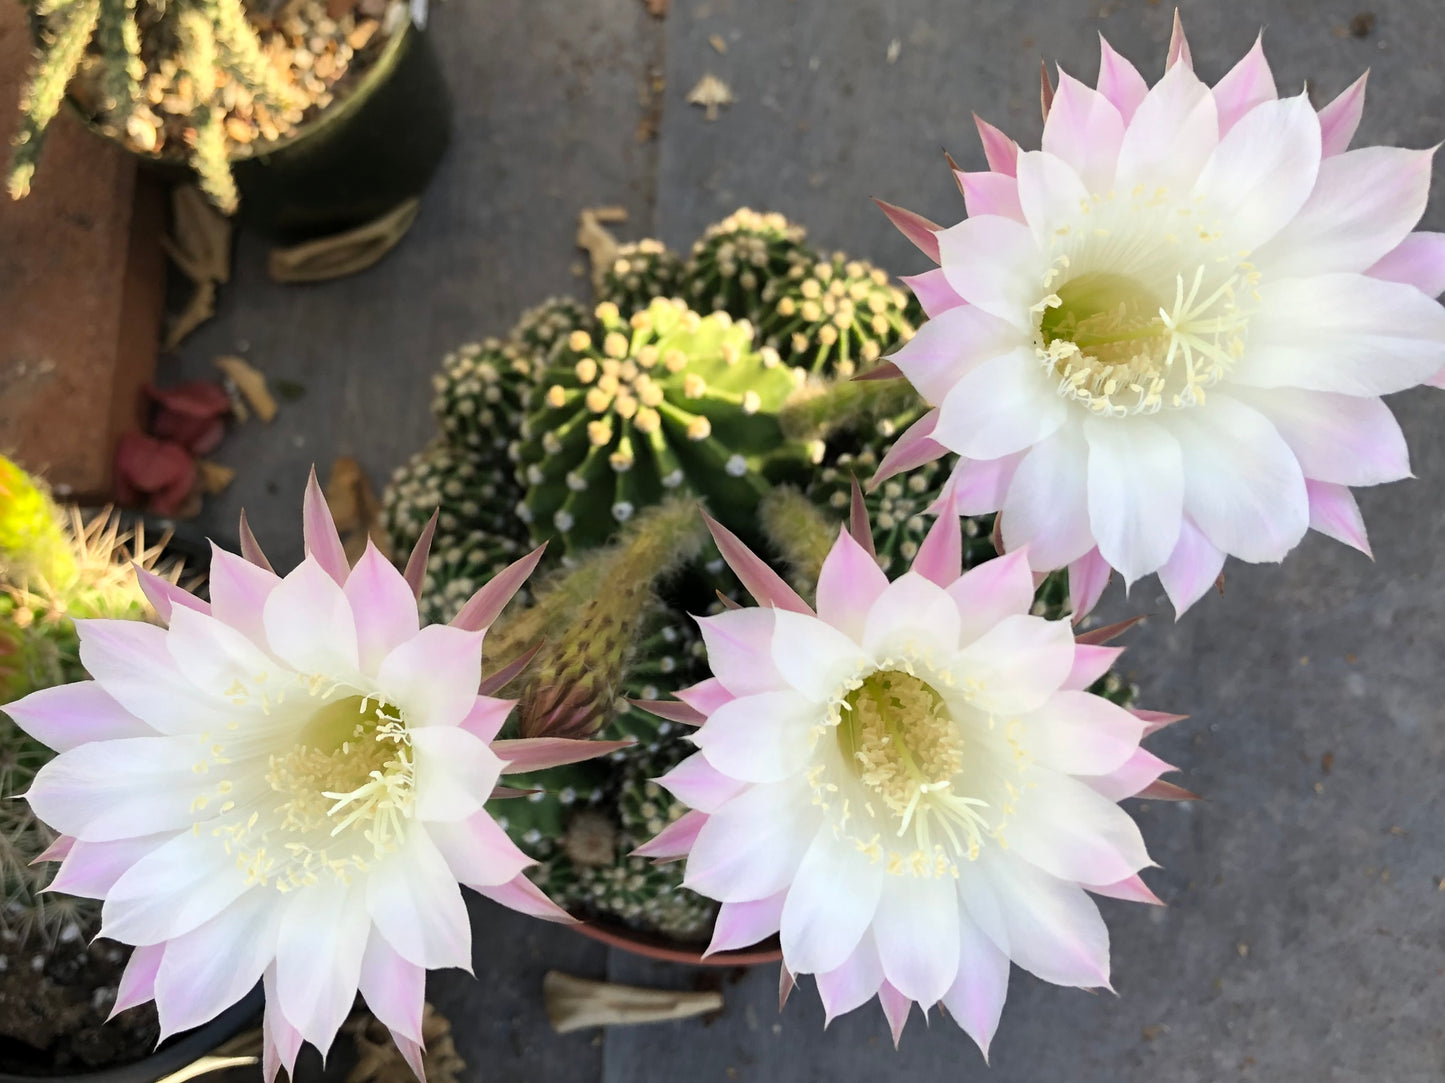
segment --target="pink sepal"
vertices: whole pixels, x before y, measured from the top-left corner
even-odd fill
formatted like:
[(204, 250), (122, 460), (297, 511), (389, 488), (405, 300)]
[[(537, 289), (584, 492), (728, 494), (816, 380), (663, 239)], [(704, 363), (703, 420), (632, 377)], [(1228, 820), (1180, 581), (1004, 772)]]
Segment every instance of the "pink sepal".
[(451, 622), (451, 626), (468, 631), (484, 631), (492, 625), (505, 607), (525, 582), (540, 561), (546, 549), (546, 542), (504, 569), (475, 593)]
[(708, 819), (707, 814), (692, 809), (664, 828), (655, 837), (632, 851), (633, 856), (661, 859), (672, 859), (685, 856), (690, 852), (703, 825)]
[(585, 761), (636, 745), (636, 738), (613, 741), (583, 740), (544, 737), (492, 741), (491, 750), (504, 761), (503, 774), (522, 774)]
[(303, 503), (303, 533), (305, 553), (314, 558), (326, 573), (340, 585), (344, 585), (351, 570), (338, 531), (313, 467), (310, 473)]
[(936, 264), (941, 262), (939, 243), (937, 235), (941, 228), (926, 218), (913, 212), (875, 198), (875, 203), (902, 234)]
[(737, 538), (734, 534), (704, 512), (704, 519), (725, 561), (760, 605), (783, 609), (810, 616), (815, 616), (813, 609), (770, 567)]

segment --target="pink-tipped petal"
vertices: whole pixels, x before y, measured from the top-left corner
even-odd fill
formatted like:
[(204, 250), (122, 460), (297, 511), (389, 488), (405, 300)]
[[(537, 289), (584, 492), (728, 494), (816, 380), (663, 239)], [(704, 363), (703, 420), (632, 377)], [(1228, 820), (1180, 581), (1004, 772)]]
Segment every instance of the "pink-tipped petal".
[(491, 748), (505, 763), (504, 773), (529, 773), (567, 764), (578, 763), (635, 745), (637, 739), (631, 738), (616, 741), (578, 740), (562, 738), (532, 738), (492, 741)]
[(778, 931), (786, 893), (782, 892), (767, 898), (753, 901), (722, 904), (714, 925), (714, 933), (703, 958), (719, 952), (735, 950), (753, 945)]
[(1177, 64), (1181, 63), (1186, 67), (1192, 69), (1193, 65), (1191, 53), (1185, 36), (1179, 12), (1176, 7), (1172, 28), (1170, 41), (1166, 57), (1166, 72)]
[(1363, 519), (1354, 496), (1347, 486), (1306, 479), (1306, 486), (1309, 502), (1310, 528), (1356, 549), (1367, 556), (1372, 557)]
[(3, 708), (21, 730), (58, 753), (92, 742), (156, 736), (156, 731), (126, 710), (95, 681), (84, 681), (39, 690)]
[(940, 262), (939, 243), (936, 235), (940, 227), (916, 213), (875, 198), (875, 203), (902, 234), (936, 264)]
[(88, 842), (72, 839), (64, 860), (46, 890), (92, 899), (103, 899), (123, 874), (138, 861), (168, 840), (168, 835), (158, 834), (103, 842)]
[(451, 626), (468, 631), (484, 631), (492, 625), (535, 568), (545, 552), (547, 543), (543, 543), (526, 556), (510, 565), (477, 591), (452, 620)]
[(632, 851), (634, 856), (658, 859), (673, 859), (685, 856), (689, 853), (698, 835), (708, 818), (706, 814), (695, 809), (682, 815), (679, 819), (668, 825), (653, 838)]
[(702, 753), (694, 753), (658, 779), (658, 783), (691, 809), (704, 813), (712, 813), (743, 790), (746, 784), (719, 771), (711, 765)]
[[(1059, 86), (1049, 111), (1042, 138), (1042, 151), (1067, 163), (1091, 192), (1106, 193), (1113, 184), (1116, 164), (1124, 134), (1124, 122), (1120, 112), (1107, 97), (1061, 71)], [(1024, 172), (1021, 166), (1018, 177), (1022, 183)]]
[(425, 987), (425, 971), (404, 959), (394, 951), (381, 935), (373, 931), (367, 941), (359, 978), (359, 991), (373, 1014), (395, 1034), (399, 1034), (415, 1042), (421, 1042)]
[(1127, 125), (1148, 91), (1148, 84), (1132, 63), (1116, 51), (1100, 34), (1100, 66), (1097, 88), (1116, 108)]
[(165, 949), (165, 943), (133, 948), (119, 982), (115, 1001), (107, 1021), (124, 1011), (153, 999), (155, 994), (155, 982)]
[(945, 456), (948, 452), (944, 446), (932, 439), (939, 417), (939, 409), (933, 409), (911, 425), (895, 442), (885, 455), (873, 477), (867, 484), (868, 491), (873, 491), (885, 480)]
[(517, 912), (562, 924), (576, 924), (577, 920), (550, 899), (522, 873), (512, 880), (501, 885), (476, 887), (478, 893)]
[(343, 589), (354, 615), (361, 669), (367, 673), (375, 673), (387, 655), (398, 646), (418, 633), (420, 626), (416, 598), (406, 580), (368, 539), (365, 551), (346, 579)]
[(939, 586), (946, 588), (960, 578), (962, 570), (962, 533), (961, 522), (957, 514), (943, 514), (936, 519), (919, 548), (910, 569)]
[(274, 1083), (280, 1070), (284, 1068), (289, 1080), (294, 1074), (294, 1065), (304, 1039), (300, 1031), (286, 1019), (281, 1008), (276, 983), (276, 969), (274, 963), (263, 976), (266, 1006), (263, 1018), (263, 1075), (267, 1083)]
[(462, 821), (429, 823), (427, 830), (457, 881), (473, 886), (492, 886), (508, 882), (535, 862), (524, 853), (486, 811), (479, 811)]
[(1161, 775), (1176, 769), (1147, 750), (1140, 748), (1134, 751), (1124, 763), (1107, 774), (1082, 777), (1080, 780), (1106, 799), (1116, 802), (1135, 796), (1157, 781)]
[(1359, 77), (1353, 84), (1318, 112), (1322, 136), (1322, 151), (1325, 156), (1333, 156), (1345, 152), (1353, 138), (1362, 117), (1368, 76), (1368, 71)]
[(266, 557), (249, 525), (244, 509), (240, 512), (239, 525), (239, 534), (241, 554), (246, 561), (266, 571), (274, 573), (274, 569)]
[(392, 1037), (398, 1049), (418, 1083), (426, 1083), (424, 1053), (424, 1048), (421, 1044), (393, 1031)]
[(1006, 997), (1010, 968), (1009, 956), (995, 945), (966, 914), (960, 916), (960, 953), (957, 976), (953, 985), (943, 996), (942, 1003), (949, 1013), (977, 1044), (987, 1062), (991, 1043), (999, 1022)]
[(1084, 690), (1104, 676), (1123, 652), (1124, 648), (1119, 648), (1082, 644), (1076, 646), (1073, 667), (1062, 688), (1066, 690)]
[(1218, 112), (1219, 134), (1224, 134), (1245, 114), (1257, 105), (1277, 97), (1276, 84), (1265, 55), (1260, 34), (1251, 50), (1215, 85), (1213, 94)]
[(218, 620), (236, 629), (259, 646), (267, 646), (264, 619), (265, 604), (270, 595), (282, 581), (267, 568), (222, 550), (213, 543), (207, 584), (211, 603), (211, 614)]
[(433, 512), (412, 550), (405, 567), (404, 578), (415, 598), (419, 600), (425, 583), (427, 565), (439, 518), (439, 509)]
[(78, 842), (75, 838), (65, 835), (59, 835), (30, 862), (31, 866), (49, 862), (61, 861), (70, 854)]
[(956, 176), (965, 201), (966, 212), (969, 216), (1000, 215), (1020, 222), (1024, 221), (1023, 211), (1019, 201), (1018, 183), (1015, 177), (990, 171), (958, 172)]
[(313, 466), (308, 480), (303, 507), (303, 529), (306, 554), (316, 560), (338, 585), (344, 583), (350, 570), (340, 536)]
[(965, 303), (961, 297), (950, 287), (941, 268), (934, 268), (914, 276), (902, 276), (901, 280), (914, 294), (927, 317), (931, 319), (950, 309)]
[(870, 609), (889, 584), (887, 578), (868, 551), (847, 532), (840, 532), (822, 566), (818, 579), (817, 606), (820, 619), (856, 639), (861, 637)]
[(1445, 292), (1445, 233), (1419, 231), (1411, 233), (1365, 272), (1371, 277), (1412, 285), (1431, 298), (1436, 298)]
[(1178, 542), (1168, 561), (1159, 570), (1159, 579), (1176, 610), (1176, 620), (1206, 593), (1218, 578), (1226, 555), (1209, 542), (1187, 516), (1182, 523)]
[(1018, 551), (986, 562), (970, 570), (945, 589), (956, 605), (962, 622), (959, 645), (965, 646), (987, 633), (1007, 617), (1029, 613), (1033, 602), (1035, 590), (1026, 552)]
[(210, 610), (210, 605), (177, 585), (138, 565), (133, 566), (140, 587), (161, 621), (169, 622), (173, 606), (178, 605), (208, 614)]
[(736, 698), (739, 693), (735, 693), (726, 688), (717, 678), (709, 678), (686, 689), (681, 689), (674, 693), (677, 698), (705, 716), (710, 715), (726, 703)]
[(910, 1013), (913, 1002), (885, 979), (878, 990), (879, 1001), (888, 1023), (895, 1046), (897, 1050)]
[(462, 729), (490, 744), (499, 732), (517, 701), (513, 700), (497, 699), (484, 695), (478, 697), (466, 716), (458, 725)]
[(813, 616), (813, 609), (765, 562), (755, 554), (730, 531), (703, 512), (706, 524), (725, 561), (760, 605)]
[(1096, 548), (1070, 564), (1068, 571), (1072, 620), (1077, 623), (1090, 613), (1101, 597), (1111, 575), (1112, 569)]
[(1094, 894), (1127, 901), (1158, 906), (1166, 905), (1136, 874), (1123, 880), (1111, 884), (1101, 885), (1084, 885), (1085, 889)]
[(974, 114), (973, 117), (990, 170), (1010, 176), (1015, 175), (1017, 158), (1019, 151), (1017, 143), (996, 127)]

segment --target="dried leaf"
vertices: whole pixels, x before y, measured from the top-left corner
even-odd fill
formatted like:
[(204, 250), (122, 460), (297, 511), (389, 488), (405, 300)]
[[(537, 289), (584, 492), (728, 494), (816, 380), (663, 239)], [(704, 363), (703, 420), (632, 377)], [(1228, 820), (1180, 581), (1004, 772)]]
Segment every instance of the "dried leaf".
[(644, 988), (586, 980), (553, 969), (545, 975), (543, 983), (544, 1002), (553, 1028), (559, 1035), (596, 1026), (637, 1024), (688, 1018), (720, 1010), (724, 1003), (721, 992), (690, 992)]
[(670, 0), (643, 0), (649, 14), (655, 18), (660, 19), (664, 18), (668, 13)]
[(709, 43), (716, 52), (721, 55), (726, 53), (728, 48), (726, 40), (719, 34), (713, 34), (708, 38)]
[(201, 486), (208, 495), (215, 495), (224, 491), (234, 480), (236, 472), (233, 468), (208, 460), (198, 460), (197, 467)]
[(298, 283), (330, 280), (362, 271), (376, 264), (402, 239), (416, 219), (419, 208), (419, 198), (412, 198), (373, 221), (343, 233), (289, 247), (272, 249), (268, 261), (268, 272), (274, 281), (282, 283)]
[(268, 423), (273, 420), (277, 412), (277, 404), (269, 389), (264, 375), (242, 358), (235, 356), (220, 356), (215, 359), (215, 365), (229, 379), (233, 382), (248, 405), (262, 421)]
[(182, 185), (172, 190), (172, 232), (165, 240), (166, 251), (186, 276), (198, 285), (208, 282), (219, 284), (229, 281), (233, 229), (231, 221), (219, 212), (195, 185)]
[(169, 319), (163, 346), (167, 350), (174, 350), (195, 329), (213, 316), (215, 311), (216, 286), (214, 282), (206, 281), (197, 283), (184, 309)]
[(728, 85), (711, 73), (706, 73), (688, 94), (687, 101), (691, 104), (705, 108), (705, 116), (708, 121), (717, 120), (719, 108), (733, 104), (735, 99)]
[(588, 253), (590, 260), (592, 284), (600, 292), (606, 274), (615, 263), (619, 247), (618, 241), (602, 223), (606, 221), (619, 221), (608, 213), (616, 208), (585, 208), (580, 212), (576, 244)]
[(385, 554), (387, 548), (384, 533), (379, 524), (381, 505), (369, 479), (356, 459), (345, 455), (334, 462), (325, 489), (326, 500), (341, 537), (348, 562), (353, 566), (365, 551), (367, 540), (372, 539)]
[[(412, 1069), (392, 1039), (387, 1027), (365, 1009), (356, 1011), (344, 1027), (355, 1043), (357, 1063), (346, 1078), (346, 1083), (414, 1083), (415, 1077)], [(421, 1066), (429, 1083), (458, 1083), (467, 1065), (456, 1049), (449, 1021), (427, 1002), (423, 1013)]]

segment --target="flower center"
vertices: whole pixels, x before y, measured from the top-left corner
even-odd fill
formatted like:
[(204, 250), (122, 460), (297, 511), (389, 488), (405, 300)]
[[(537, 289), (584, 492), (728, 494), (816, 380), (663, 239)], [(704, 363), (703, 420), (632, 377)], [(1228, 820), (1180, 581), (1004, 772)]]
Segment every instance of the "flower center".
[(365, 872), (371, 862), (399, 849), (414, 806), (414, 763), (409, 732), (397, 708), (373, 696), (351, 695), (324, 703), (305, 723), (295, 743), (267, 757), (263, 790), (248, 812), (244, 810), (214, 829), (251, 880), (284, 891), (312, 883), (325, 871), (346, 882), (352, 872)]
[[(978, 811), (986, 802), (956, 794), (951, 787), (964, 764), (964, 739), (943, 698), (928, 683), (909, 672), (892, 668), (874, 671), (842, 698), (836, 730), (839, 751), (867, 796), (862, 807), (868, 819), (886, 821), (898, 839), (912, 834), (913, 851), (906, 854), (889, 850), (889, 872), (940, 875), (957, 871), (952, 857), (964, 854), (976, 859), (987, 825)], [(861, 848), (878, 848), (877, 839)]]
[(1058, 381), (1058, 392), (1102, 416), (1125, 416), (1202, 405), (1208, 388), (1225, 376), (1243, 353), (1249, 313), (1240, 298), (1255, 298), (1259, 276), (1243, 253), (1220, 253), (1221, 234), (1200, 224), (1195, 206), (1171, 206), (1161, 191), (1146, 199), (1140, 190), (1128, 201), (1096, 196), (1081, 208), (1081, 221), (1057, 229), (1052, 243), (1056, 256), (1042, 283), (1047, 292), (1032, 309), (1039, 316), (1034, 345), (1041, 363)]

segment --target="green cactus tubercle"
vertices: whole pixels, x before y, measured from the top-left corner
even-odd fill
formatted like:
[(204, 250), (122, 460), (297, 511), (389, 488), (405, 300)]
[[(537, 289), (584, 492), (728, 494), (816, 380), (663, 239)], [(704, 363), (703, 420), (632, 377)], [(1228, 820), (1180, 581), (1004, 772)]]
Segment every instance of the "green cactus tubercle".
[(656, 239), (644, 240), (621, 245), (603, 277), (598, 292), (598, 300), (614, 302), (625, 317), (645, 308), (656, 298), (677, 296), (682, 279), (683, 265), (679, 257)]
[(758, 324), (767, 310), (763, 293), (773, 281), (785, 277), (794, 266), (813, 262), (813, 253), (806, 243), (806, 230), (777, 213), (761, 213), (744, 208), (707, 228), (702, 238), (695, 243), (684, 271), (683, 295), (699, 312), (720, 311)]
[(526, 484), (525, 513), (538, 540), (560, 534), (570, 551), (599, 544), (640, 508), (659, 502), (668, 492), (689, 491), (706, 499), (714, 514), (725, 521), (746, 521), (768, 484), (763, 474), (772, 463), (801, 458), (803, 448), (784, 440), (775, 415), (798, 384), (792, 370), (781, 364), (775, 351), (753, 349), (751, 326), (720, 313), (702, 318), (678, 300), (658, 300), (625, 321), (615, 304), (598, 305), (599, 336), (576, 330), (543, 377), (542, 404), (527, 421), (518, 455), (520, 479)]

